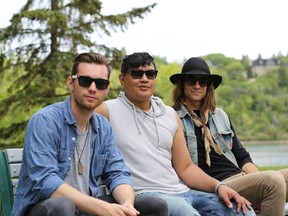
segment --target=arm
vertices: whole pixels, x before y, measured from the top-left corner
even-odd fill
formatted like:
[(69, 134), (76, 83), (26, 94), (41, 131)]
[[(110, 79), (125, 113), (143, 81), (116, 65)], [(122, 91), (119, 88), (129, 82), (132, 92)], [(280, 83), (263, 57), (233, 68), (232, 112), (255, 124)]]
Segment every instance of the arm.
[(219, 181), (213, 178), (208, 175), (197, 166), (193, 163), (187, 150), (186, 143), (183, 132), (182, 126), (178, 115), (176, 115), (178, 125), (178, 129), (174, 137), (172, 149), (172, 163), (174, 168), (178, 175), (189, 187), (209, 192), (214, 192), (214, 189)]
[[(172, 149), (172, 164), (178, 175), (189, 187), (208, 192), (214, 192), (215, 188), (219, 182), (219, 181), (213, 178), (208, 175), (197, 166), (193, 164), (186, 146), (186, 143), (181, 122), (177, 114), (176, 115), (178, 125), (178, 129), (174, 137)], [(242, 209), (243, 213), (246, 213), (246, 207), (251, 208), (251, 203), (244, 198), (240, 196), (237, 192), (228, 187), (222, 184), (218, 189), (218, 194), (220, 198), (224, 201), (229, 208), (232, 208), (233, 206), (230, 200), (234, 199), (238, 205), (238, 213)]]
[(134, 205), (134, 191), (132, 187), (129, 185), (124, 184), (117, 186), (113, 191), (113, 193), (112, 193), (115, 200), (120, 204), (127, 207), (128, 208), (133, 211), (134, 211), (138, 216), (139, 212), (135, 210)]
[(253, 163), (249, 153), (247, 151), (243, 146), (237, 137), (236, 133), (230, 120), (231, 129), (233, 130), (234, 134), (233, 141), (232, 139), (233, 144), (232, 151), (237, 161), (243, 172), (247, 173), (246, 174), (250, 173), (257, 172), (259, 171), (255, 164)]
[(247, 174), (255, 172), (258, 172), (259, 171), (255, 164), (254, 164), (250, 162), (249, 162), (245, 164), (242, 168), (243, 171)]
[[(135, 216), (139, 214), (134, 208), (129, 206), (129, 205), (125, 205), (111, 204), (107, 202), (95, 198), (82, 193), (65, 183), (64, 183), (50, 196), (53, 197), (65, 197), (71, 200), (75, 204), (76, 208), (84, 212), (94, 215), (101, 215), (105, 216), (112, 215), (123, 215), (123, 214), (131, 216)], [(129, 204), (133, 201), (134, 203), (134, 201), (129, 195), (128, 201), (125, 202), (128, 204), (129, 202)], [(121, 189), (119, 191), (121, 193), (125, 192), (129, 191), (129, 190)], [(118, 194), (118, 189), (116, 187), (115, 191), (117, 195)], [(120, 200), (124, 198), (120, 196)], [(131, 194), (131, 190), (130, 193), (127, 194)]]
[[(75, 204), (76, 208), (93, 215), (123, 215), (123, 214), (131, 216), (135, 216), (139, 214), (134, 208), (129, 205), (134, 202), (134, 198), (133, 200), (134, 194), (129, 189), (120, 189), (116, 188), (115, 191), (116, 195), (119, 199), (121, 201), (127, 200), (125, 204), (123, 201), (123, 205), (113, 204), (95, 198), (82, 193), (64, 182), (50, 197), (65, 197), (71, 200)], [(126, 193), (131, 194), (124, 199), (123, 195), (119, 196), (118, 193)], [(132, 197), (131, 192), (133, 195)]]

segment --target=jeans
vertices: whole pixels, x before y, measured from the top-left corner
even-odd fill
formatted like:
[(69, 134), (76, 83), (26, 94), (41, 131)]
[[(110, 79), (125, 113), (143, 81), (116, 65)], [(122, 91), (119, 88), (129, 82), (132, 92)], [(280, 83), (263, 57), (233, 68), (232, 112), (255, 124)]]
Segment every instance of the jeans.
[[(157, 197), (149, 196), (141, 194), (135, 196), (134, 208), (139, 211), (141, 216), (168, 216), (168, 208), (167, 204), (164, 200)], [(116, 203), (116, 202), (112, 196), (108, 195), (104, 196), (98, 198), (101, 199), (110, 203)]]
[(143, 194), (156, 197), (158, 197), (166, 201), (168, 205), (168, 208), (169, 216), (200, 216), (200, 215), (197, 210), (193, 208), (191, 204), (185, 199), (184, 198), (179, 196), (180, 195), (174, 195), (161, 193), (155, 192), (148, 192)]
[[(187, 192), (179, 194), (169, 194), (157, 193), (153, 192), (143, 193), (148, 195), (158, 197), (166, 201), (168, 205), (169, 216), (200, 216), (198, 215), (205, 216), (243, 216), (242, 210), (240, 213), (237, 213), (237, 204), (233, 201), (233, 208), (229, 209), (223, 201), (217, 195), (213, 193), (209, 193), (191, 189)], [(246, 209), (246, 216), (255, 216), (255, 211)]]
[[(73, 202), (65, 198), (61, 197), (62, 198), (50, 198), (46, 200), (42, 201), (35, 205), (28, 211), (27, 216), (40, 216), (38, 215), (45, 216), (70, 216), (75, 215), (80, 216), (90, 216), (90, 214), (78, 211), (75, 207)], [(167, 203), (163, 200), (156, 197), (151, 197), (144, 195), (136, 195), (135, 198), (134, 207), (140, 212), (141, 216), (168, 216), (168, 210)], [(108, 195), (107, 196), (99, 197), (99, 199), (106, 201), (110, 203), (116, 203), (112, 196)]]
[(40, 202), (34, 205), (25, 215), (30, 216), (40, 216), (38, 215), (45, 216), (69, 216), (74, 215), (76, 210), (75, 207), (74, 203), (68, 199), (63, 197), (58, 197), (60, 198), (50, 198)]

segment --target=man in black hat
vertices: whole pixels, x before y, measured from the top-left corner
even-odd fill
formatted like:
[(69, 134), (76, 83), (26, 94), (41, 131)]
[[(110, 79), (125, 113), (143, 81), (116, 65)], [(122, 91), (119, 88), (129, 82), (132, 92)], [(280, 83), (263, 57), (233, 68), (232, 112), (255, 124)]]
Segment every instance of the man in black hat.
[(222, 80), (221, 76), (210, 73), (210, 69), (204, 60), (197, 57), (188, 59), (183, 66), (182, 72), (171, 76), (170, 80), (175, 86), (173, 93), (174, 108), (177, 112), (181, 120), (190, 156), (195, 164), (196, 164), (209, 175), (221, 181), (238, 192), (252, 203), (252, 207), (260, 206), (261, 210), (261, 215), (284, 215), (284, 207), (288, 197), (287, 192), (288, 170), (259, 172), (257, 168), (254, 164), (249, 154), (239, 141), (236, 135), (228, 115), (221, 109), (216, 107), (214, 91), (220, 84)]

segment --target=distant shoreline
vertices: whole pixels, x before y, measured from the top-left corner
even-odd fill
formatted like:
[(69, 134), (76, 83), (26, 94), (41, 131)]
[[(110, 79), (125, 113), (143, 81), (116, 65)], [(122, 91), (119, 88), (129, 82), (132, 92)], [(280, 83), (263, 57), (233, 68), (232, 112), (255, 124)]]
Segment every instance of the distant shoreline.
[(263, 141), (259, 141), (255, 140), (257, 141), (242, 141), (240, 142), (244, 145), (250, 145), (261, 144), (265, 144), (263, 145), (268, 144), (286, 144), (286, 145), (288, 144), (288, 140), (279, 140)]

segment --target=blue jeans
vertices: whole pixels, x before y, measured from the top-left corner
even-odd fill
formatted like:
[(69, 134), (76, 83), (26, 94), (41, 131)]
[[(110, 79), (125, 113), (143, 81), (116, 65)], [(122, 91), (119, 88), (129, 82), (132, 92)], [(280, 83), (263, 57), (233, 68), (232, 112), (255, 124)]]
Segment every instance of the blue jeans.
[(177, 194), (177, 195), (168, 194), (153, 192), (148, 192), (143, 194), (146, 195), (157, 197), (162, 199), (166, 201), (168, 205), (168, 208), (169, 216), (200, 216), (200, 215), (197, 210), (193, 208), (191, 204), (183, 197), (179, 197), (181, 196)]
[[(168, 205), (169, 216), (190, 216), (194, 215), (208, 216), (212, 215), (215, 216), (243, 216), (242, 210), (240, 213), (237, 213), (237, 204), (233, 201), (233, 208), (229, 209), (223, 201), (219, 197), (219, 196), (213, 193), (209, 193), (190, 189), (189, 191), (184, 193), (178, 194), (167, 194), (151, 192), (145, 193), (144, 194), (158, 197), (166, 201)], [(245, 216), (256, 216), (253, 210), (248, 210), (247, 208)]]

